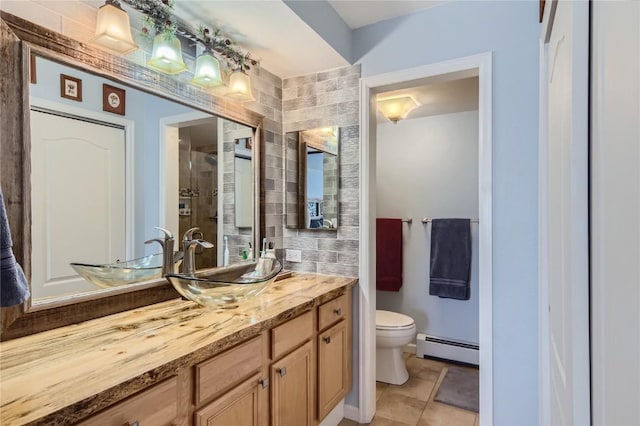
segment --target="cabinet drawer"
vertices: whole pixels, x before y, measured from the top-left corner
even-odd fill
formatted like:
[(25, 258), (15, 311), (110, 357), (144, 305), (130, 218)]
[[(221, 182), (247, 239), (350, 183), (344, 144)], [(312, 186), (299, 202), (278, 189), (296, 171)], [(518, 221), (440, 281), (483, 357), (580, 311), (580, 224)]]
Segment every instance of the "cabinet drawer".
[(312, 336), (313, 332), (313, 327), (312, 312), (307, 312), (294, 319), (272, 329), (271, 332), (272, 357), (274, 360), (296, 347)]
[(318, 309), (318, 329), (322, 330), (331, 325), (347, 317), (348, 309), (349, 309), (347, 293), (342, 295), (321, 305)]
[(127, 424), (136, 424), (147, 426), (163, 426), (172, 424), (177, 416), (178, 403), (178, 379), (174, 377), (165, 381), (127, 399), (78, 424), (83, 425), (120, 426)]
[(196, 400), (196, 405), (198, 405), (244, 379), (250, 374), (259, 370), (262, 364), (263, 356), (263, 337), (261, 335), (195, 366)]

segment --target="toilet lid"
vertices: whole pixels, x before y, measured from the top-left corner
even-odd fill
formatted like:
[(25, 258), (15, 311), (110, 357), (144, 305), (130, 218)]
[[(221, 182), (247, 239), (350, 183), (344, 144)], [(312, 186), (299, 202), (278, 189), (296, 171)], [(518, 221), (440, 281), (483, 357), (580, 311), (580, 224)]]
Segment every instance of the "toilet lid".
[(414, 320), (409, 316), (394, 312), (382, 310), (376, 310), (376, 329), (391, 329), (406, 328), (410, 327), (414, 325)]

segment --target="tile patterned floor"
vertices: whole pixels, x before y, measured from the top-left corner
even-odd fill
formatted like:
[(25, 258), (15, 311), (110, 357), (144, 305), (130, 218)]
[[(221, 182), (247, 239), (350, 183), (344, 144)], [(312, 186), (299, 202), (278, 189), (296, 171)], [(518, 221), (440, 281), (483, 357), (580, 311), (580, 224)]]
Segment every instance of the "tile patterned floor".
[[(413, 355), (404, 354), (407, 361), (407, 368), (409, 372), (409, 380), (404, 384), (400, 386), (391, 385), (378, 382), (376, 388), (377, 409), (376, 414), (370, 425), (377, 426), (479, 426), (479, 417), (477, 413), (434, 401), (437, 390), (451, 364), (444, 362), (417, 358)], [(360, 424), (344, 418), (338, 426), (357, 426)]]

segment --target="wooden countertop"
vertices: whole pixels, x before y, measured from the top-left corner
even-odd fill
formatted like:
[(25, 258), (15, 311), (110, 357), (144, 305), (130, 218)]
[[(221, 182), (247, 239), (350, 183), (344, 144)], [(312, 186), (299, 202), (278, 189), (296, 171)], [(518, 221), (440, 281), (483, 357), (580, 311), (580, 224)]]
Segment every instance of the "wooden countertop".
[(205, 308), (192, 302), (177, 299), (0, 343), (0, 425), (21, 425), (46, 417), (47, 424), (63, 424), (96, 412), (112, 403), (175, 374), (178, 369), (188, 367), (333, 298), (356, 284), (357, 279), (309, 274), (296, 274), (292, 277), (276, 282), (261, 295), (244, 302), (237, 308), (228, 310)]

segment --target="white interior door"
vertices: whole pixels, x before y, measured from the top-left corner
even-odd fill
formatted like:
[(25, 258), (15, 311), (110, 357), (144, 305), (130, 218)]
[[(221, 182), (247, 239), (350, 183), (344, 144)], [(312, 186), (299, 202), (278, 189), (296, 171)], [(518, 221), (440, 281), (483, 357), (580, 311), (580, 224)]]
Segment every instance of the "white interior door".
[(91, 263), (110, 263), (119, 259), (126, 260), (125, 197), (125, 134), (124, 129), (38, 111), (31, 111), (32, 215), (32, 292), (34, 299), (92, 290), (97, 288), (80, 278), (70, 266), (70, 262)]
[(542, 242), (546, 245), (549, 297), (549, 327), (550, 395), (550, 420), (552, 425), (588, 425), (590, 417), (589, 341), (588, 184), (588, 76), (589, 2), (558, 1), (548, 41), (548, 73), (546, 80), (548, 95), (548, 157), (540, 160), (547, 162), (546, 188), (548, 199), (544, 212), (548, 230)]

